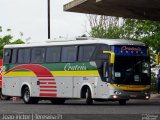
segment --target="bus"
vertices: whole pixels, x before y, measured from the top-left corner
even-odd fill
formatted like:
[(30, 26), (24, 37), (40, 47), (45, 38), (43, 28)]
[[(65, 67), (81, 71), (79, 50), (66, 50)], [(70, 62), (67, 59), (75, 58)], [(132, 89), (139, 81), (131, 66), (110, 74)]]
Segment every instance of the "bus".
[(3, 100), (10, 100), (10, 97), (8, 96), (4, 96), (2, 93), (2, 77), (3, 79), (2, 74), (3, 64), (3, 60), (4, 59), (0, 58), (0, 99)]
[(2, 83), (2, 65), (3, 67), (2, 63), (2, 59), (0, 57), (0, 97), (1, 95)]
[(97, 38), (91, 39), (79, 39), (64, 41), (58, 41), (43, 43), (26, 44), (12, 45), (6, 45), (4, 48), (3, 81), (2, 91), (4, 95), (11, 96), (17, 96), (21, 97), (26, 104), (36, 104), (40, 100), (50, 100), (54, 104), (63, 104), (65, 100), (72, 99), (81, 99), (85, 100), (86, 104), (93, 104), (93, 101), (118, 101), (120, 105), (125, 105), (129, 99), (144, 99), (148, 100), (150, 97), (150, 89), (151, 77), (150, 60), (148, 47), (143, 43), (135, 41), (126, 40), (120, 39), (95, 39)]

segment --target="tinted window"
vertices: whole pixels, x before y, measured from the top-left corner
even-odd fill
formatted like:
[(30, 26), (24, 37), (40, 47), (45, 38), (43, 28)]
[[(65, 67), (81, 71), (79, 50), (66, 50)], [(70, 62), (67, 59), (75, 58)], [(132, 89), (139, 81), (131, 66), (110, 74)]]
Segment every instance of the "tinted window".
[(4, 63), (6, 64), (11, 62), (11, 49), (5, 49), (4, 52)]
[(34, 63), (43, 63), (44, 62), (45, 54), (45, 48), (33, 48), (32, 51), (31, 58), (31, 62)]
[(91, 46), (80, 46), (79, 49), (79, 53), (78, 60), (81, 61), (89, 61), (91, 58), (93, 54), (96, 47), (93, 45), (89, 45)]
[(13, 49), (12, 52), (12, 56), (11, 63), (16, 63), (17, 61), (17, 49)]
[(99, 60), (99, 59), (103, 60), (101, 59), (108, 59), (109, 55), (102, 52), (104, 51), (108, 51), (109, 49), (108, 45), (99, 45), (99, 46), (96, 52), (96, 54), (95, 56), (94, 54), (95, 58)]
[(61, 47), (49, 47), (48, 49), (47, 47), (46, 58), (46, 62), (59, 62), (60, 60), (61, 51)]
[(63, 47), (62, 50), (62, 60), (60, 61), (65, 62), (75, 62), (77, 58), (77, 46), (66, 46), (68, 47)]
[(24, 49), (19, 49), (18, 54), (18, 63), (29, 63), (30, 61), (30, 49), (28, 48)]

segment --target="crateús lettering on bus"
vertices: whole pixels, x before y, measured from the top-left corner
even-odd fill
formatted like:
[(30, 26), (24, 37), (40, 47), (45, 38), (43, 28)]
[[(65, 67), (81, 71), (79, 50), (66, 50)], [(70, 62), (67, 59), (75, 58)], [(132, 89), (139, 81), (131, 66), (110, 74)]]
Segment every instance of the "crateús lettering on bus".
[(134, 47), (122, 46), (121, 49), (121, 51), (131, 51), (142, 52), (142, 49), (139, 47)]
[(67, 63), (64, 68), (65, 71), (80, 71), (87, 70), (87, 68), (84, 64), (80, 65), (72, 65), (69, 63)]

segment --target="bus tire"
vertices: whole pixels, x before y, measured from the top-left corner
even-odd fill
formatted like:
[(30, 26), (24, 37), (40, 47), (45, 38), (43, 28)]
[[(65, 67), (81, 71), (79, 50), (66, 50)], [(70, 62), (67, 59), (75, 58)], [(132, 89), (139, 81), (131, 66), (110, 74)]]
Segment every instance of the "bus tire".
[(86, 104), (90, 105), (93, 104), (92, 96), (90, 88), (88, 86), (86, 93)]
[(122, 105), (126, 105), (126, 100), (119, 100), (119, 104)]
[(25, 87), (23, 90), (22, 94), (22, 98), (25, 104), (37, 104), (38, 103), (38, 99), (36, 98), (34, 98), (30, 97), (30, 91), (28, 87)]
[(60, 98), (53, 98), (51, 101), (52, 104), (64, 104), (66, 99)]

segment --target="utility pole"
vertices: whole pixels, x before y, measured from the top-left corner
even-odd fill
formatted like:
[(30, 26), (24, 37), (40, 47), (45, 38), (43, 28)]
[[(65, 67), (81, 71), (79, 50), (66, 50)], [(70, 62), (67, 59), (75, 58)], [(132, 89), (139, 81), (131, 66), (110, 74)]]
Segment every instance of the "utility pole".
[(48, 0), (48, 8), (47, 6), (48, 12), (48, 39), (50, 39), (50, 0)]

